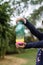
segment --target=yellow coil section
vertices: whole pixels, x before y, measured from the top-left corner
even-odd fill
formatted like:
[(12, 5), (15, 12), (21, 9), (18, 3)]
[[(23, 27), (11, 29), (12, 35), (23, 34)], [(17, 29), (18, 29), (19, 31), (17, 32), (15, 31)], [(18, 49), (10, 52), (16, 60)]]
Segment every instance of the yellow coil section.
[(16, 42), (24, 42), (24, 39), (16, 39)]

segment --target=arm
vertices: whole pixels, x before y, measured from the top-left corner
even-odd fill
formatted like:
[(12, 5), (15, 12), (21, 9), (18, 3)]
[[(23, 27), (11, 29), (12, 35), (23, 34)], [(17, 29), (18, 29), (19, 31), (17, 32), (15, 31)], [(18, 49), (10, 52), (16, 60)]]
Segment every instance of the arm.
[(32, 34), (36, 36), (39, 40), (42, 40), (43, 38), (43, 33), (39, 32), (30, 22), (26, 19), (26, 23), (23, 24), (29, 29)]
[(42, 41), (34, 42), (33, 42), (26, 44), (24, 48), (26, 49), (29, 48), (43, 48), (43, 39)]
[(39, 32), (29, 21), (25, 18), (17, 18), (16, 23), (21, 20), (22, 20), (24, 25), (29, 29), (32, 34), (36, 36), (39, 40), (43, 40), (43, 33)]

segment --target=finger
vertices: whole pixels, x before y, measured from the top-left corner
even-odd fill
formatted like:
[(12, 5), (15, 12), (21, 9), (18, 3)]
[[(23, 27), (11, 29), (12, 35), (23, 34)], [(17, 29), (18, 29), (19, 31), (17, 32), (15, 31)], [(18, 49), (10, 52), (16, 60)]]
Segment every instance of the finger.
[(24, 48), (25, 47), (24, 43), (23, 45), (18, 45), (19, 48)]
[(20, 19), (21, 21), (21, 18), (17, 18), (16, 21), (17, 23)]
[(16, 45), (16, 48), (18, 48), (18, 44), (14, 44)]
[(21, 20), (25, 23), (26, 23), (26, 19), (24, 18), (17, 18), (16, 23)]

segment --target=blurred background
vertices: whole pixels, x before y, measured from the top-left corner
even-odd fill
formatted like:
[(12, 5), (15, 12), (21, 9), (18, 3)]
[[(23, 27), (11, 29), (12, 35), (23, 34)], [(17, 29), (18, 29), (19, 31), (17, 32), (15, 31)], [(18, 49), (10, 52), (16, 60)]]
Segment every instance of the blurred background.
[[(22, 49), (18, 49), (15, 47), (16, 37), (15, 29), (16, 27), (16, 18), (20, 17), (24, 17), (28, 19), (39, 31), (43, 32), (43, 0), (0, 0), (0, 59), (4, 59), (6, 55), (12, 54), (11, 55), (13, 54), (15, 54), (14, 58), (16, 56), (19, 57), (21, 57), (21, 59), (23, 55), (23, 58), (30, 58), (28, 60), (30, 59), (31, 62), (34, 62), (33, 65), (36, 65), (34, 64), (35, 62), (32, 60), (35, 59), (37, 50), (38, 49), (34, 49), (34, 50), (33, 52), (33, 49), (29, 49), (29, 51), (27, 50)], [(25, 42), (29, 42), (38, 41), (38, 39), (30, 33), (30, 32), (25, 26), (25, 34), (24, 38)], [(26, 53), (29, 53), (31, 55), (26, 55)], [(27, 65), (30, 63), (25, 64)], [(34, 55), (32, 54), (34, 53)], [(34, 58), (32, 57), (34, 56)], [(3, 65), (2, 63), (1, 65)], [(4, 65), (6, 65), (5, 63)], [(32, 65), (31, 63), (30, 65)], [(19, 54), (17, 55), (16, 54)]]

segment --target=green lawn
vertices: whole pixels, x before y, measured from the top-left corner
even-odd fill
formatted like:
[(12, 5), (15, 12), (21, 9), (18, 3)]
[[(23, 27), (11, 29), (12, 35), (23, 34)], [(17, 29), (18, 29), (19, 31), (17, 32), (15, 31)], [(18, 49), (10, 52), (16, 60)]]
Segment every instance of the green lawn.
[(30, 49), (25, 51), (27, 52), (25, 53), (23, 53), (15, 55), (17, 57), (22, 58), (25, 59), (23, 58), (27, 59), (27, 63), (25, 64), (21, 64), (24, 65), (35, 65), (36, 63), (36, 61), (37, 49)]
[[(0, 65), (35, 65), (36, 59), (37, 49), (28, 49), (27, 51), (26, 49), (24, 53), (9, 55), (5, 56), (5, 59), (1, 60), (0, 61)], [(20, 61), (20, 62), (19, 63), (19, 61)]]

